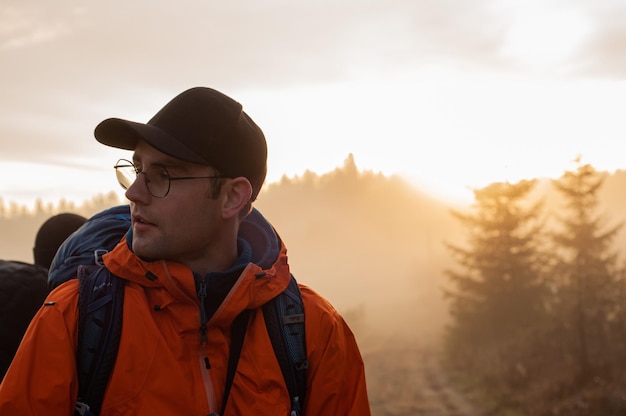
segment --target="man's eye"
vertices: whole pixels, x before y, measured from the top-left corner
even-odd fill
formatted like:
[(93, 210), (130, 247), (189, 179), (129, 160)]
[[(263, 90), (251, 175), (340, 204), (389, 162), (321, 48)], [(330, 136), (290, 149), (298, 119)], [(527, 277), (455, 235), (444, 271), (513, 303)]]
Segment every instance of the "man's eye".
[(158, 179), (161, 180), (167, 180), (169, 176), (167, 172), (168, 171), (163, 170), (159, 170), (157, 174), (158, 174)]

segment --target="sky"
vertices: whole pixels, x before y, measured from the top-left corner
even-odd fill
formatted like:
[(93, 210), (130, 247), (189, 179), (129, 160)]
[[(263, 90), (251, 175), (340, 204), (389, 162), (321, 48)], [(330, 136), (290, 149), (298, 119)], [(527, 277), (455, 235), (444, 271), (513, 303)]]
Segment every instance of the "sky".
[(30, 205), (38, 198), (45, 202), (57, 202), (62, 198), (79, 202), (118, 188), (112, 166), (130, 153), (98, 144), (93, 137), (93, 128), (105, 118), (116, 117), (145, 122), (174, 96), (191, 86), (212, 86), (237, 100), (264, 131), (269, 149), (267, 183), (301, 175), (307, 170), (322, 174), (341, 166), (351, 153), (359, 169), (404, 176), (419, 189), (454, 201), (471, 201), (472, 190), (496, 181), (512, 181), (535, 177), (557, 177), (574, 168), (577, 157), (600, 170), (626, 169), (626, 2), (615, 0), (259, 0), (157, 2), (142, 0), (79, 1), (63, 0), (1, 0), (0, 11), (0, 200)]

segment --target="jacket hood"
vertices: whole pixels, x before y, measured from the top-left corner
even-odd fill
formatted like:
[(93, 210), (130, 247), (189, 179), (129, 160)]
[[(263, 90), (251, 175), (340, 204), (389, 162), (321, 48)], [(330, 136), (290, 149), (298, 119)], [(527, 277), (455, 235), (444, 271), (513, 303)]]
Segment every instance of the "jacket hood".
[(246, 217), (240, 226), (238, 237), (248, 242), (252, 250), (252, 263), (256, 264), (263, 269), (267, 269), (273, 265), (277, 259), (280, 253), (282, 243), (275, 230), (271, 225), (255, 207), (250, 214)]

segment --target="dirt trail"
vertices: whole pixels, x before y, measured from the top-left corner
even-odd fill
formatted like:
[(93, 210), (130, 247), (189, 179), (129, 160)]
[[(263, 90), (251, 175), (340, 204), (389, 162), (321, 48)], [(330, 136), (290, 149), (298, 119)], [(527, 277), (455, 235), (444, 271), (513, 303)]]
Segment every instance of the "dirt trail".
[(479, 412), (457, 391), (448, 383), (438, 365), (435, 347), (427, 343), (413, 342), (399, 342), (390, 339), (378, 342), (376, 347), (371, 342), (362, 351), (366, 367), (368, 388), (373, 416), (480, 416)]

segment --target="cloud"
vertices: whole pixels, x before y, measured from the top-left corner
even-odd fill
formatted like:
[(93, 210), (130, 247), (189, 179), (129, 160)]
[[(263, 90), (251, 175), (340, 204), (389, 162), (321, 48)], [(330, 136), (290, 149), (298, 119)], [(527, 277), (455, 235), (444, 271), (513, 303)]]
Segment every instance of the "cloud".
[(621, 2), (608, 0), (594, 4), (589, 10), (589, 16), (594, 22), (595, 30), (593, 34), (583, 46), (580, 51), (577, 58), (581, 65), (581, 74), (590, 77), (604, 77), (618, 79), (626, 79), (626, 57), (623, 52), (626, 45), (626, 27), (624, 23), (626, 19), (626, 5)]
[[(49, 159), (62, 142), (79, 152), (85, 150), (84, 137), (103, 116), (108, 116), (121, 108), (131, 118), (133, 108), (156, 109), (173, 93), (193, 85), (211, 85), (223, 90), (266, 88), (288, 88), (295, 85), (328, 83), (363, 76), (393, 77), (397, 71), (410, 71), (414, 65), (427, 60), (427, 56), (444, 57), (459, 53), (469, 55), (489, 47), (486, 35), (474, 36), (480, 25), (480, 8), (437, 1), (304, 1), (296, 3), (284, 0), (223, 2), (187, 1), (156, 7), (148, 0), (99, 2), (7, 0), (0, 5), (0, 77), (3, 81), (0, 103), (0, 137), (4, 159)], [(137, 119), (145, 120), (148, 114), (137, 114)], [(460, 32), (459, 36), (449, 33), (451, 28)]]
[(66, 22), (48, 18), (44, 8), (31, 5), (16, 5), (6, 5), (0, 9), (0, 50), (15, 49), (23, 48), (35, 44), (39, 44), (49, 42), (61, 37), (69, 34), (69, 30)]
[[(158, 7), (148, 0), (97, 2), (64, 1), (51, 3), (40, 1), (24, 6), (14, 0), (12, 5), (0, 8), (3, 29), (0, 33), (1, 54), (12, 63), (0, 73), (52, 88), (81, 85), (104, 94), (112, 81), (126, 88), (133, 85), (158, 85), (177, 89), (180, 84), (207, 83), (228, 86), (286, 86), (305, 83), (322, 83), (356, 76), (393, 74), (411, 68), (439, 62), (461, 66), (520, 70), (504, 54), (509, 28), (526, 9), (541, 13), (543, 7), (552, 10), (551, 18), (569, 10), (577, 10), (594, 16), (596, 32), (584, 58), (599, 67), (601, 62), (617, 62), (610, 39), (622, 39), (625, 35), (619, 17), (612, 17), (611, 12), (623, 8), (606, 0), (598, 0), (594, 9), (582, 8), (582, 3), (536, 2), (529, 8), (517, 1), (499, 2), (487, 1), (460, 2), (451, 0), (329, 1), (298, 1), (270, 0), (262, 3), (247, 1), (225, 2), (185, 1)], [(598, 45), (606, 45), (593, 56), (589, 55)], [(555, 32), (559, 31), (559, 20), (555, 19)]]
[[(132, 84), (172, 83), (174, 79), (212, 80), (220, 84), (239, 85), (287, 85), (305, 82), (323, 82), (353, 75), (359, 67), (368, 66), (393, 73), (396, 68), (424, 61), (429, 57), (466, 57), (495, 48), (480, 2), (473, 2), (472, 7), (457, 2), (425, 1), (302, 2), (270, 1), (260, 5), (250, 2), (230, 2), (225, 5), (206, 2), (180, 2), (170, 7), (156, 7), (146, 0), (129, 2), (93, 2), (76, 9), (66, 2), (65, 7), (41, 6), (37, 8), (5, 8), (3, 14), (19, 15), (20, 28), (2, 35), (2, 45), (13, 45), (1, 52), (15, 63), (1, 72), (38, 82), (37, 75), (45, 72), (46, 85), (85, 83), (97, 89), (98, 78)], [(22, 72), (25, 66), (36, 68), (36, 72)]]

